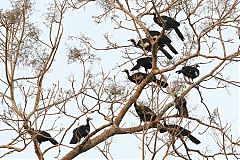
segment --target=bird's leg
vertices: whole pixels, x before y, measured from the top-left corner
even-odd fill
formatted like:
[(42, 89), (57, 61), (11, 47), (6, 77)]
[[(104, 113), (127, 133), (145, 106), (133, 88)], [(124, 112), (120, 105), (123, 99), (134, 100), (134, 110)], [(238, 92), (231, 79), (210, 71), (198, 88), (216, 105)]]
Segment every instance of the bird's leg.
[(145, 71), (148, 75), (148, 69), (145, 69)]

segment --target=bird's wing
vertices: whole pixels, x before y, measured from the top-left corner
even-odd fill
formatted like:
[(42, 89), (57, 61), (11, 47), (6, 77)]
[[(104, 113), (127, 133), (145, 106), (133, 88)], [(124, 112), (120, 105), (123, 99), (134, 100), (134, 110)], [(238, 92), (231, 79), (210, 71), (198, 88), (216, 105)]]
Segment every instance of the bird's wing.
[(181, 98), (177, 97), (175, 100), (175, 106), (178, 111), (180, 116), (184, 117), (188, 117), (189, 116), (187, 106), (186, 105), (187, 103), (185, 98)]
[(80, 131), (82, 127), (83, 129), (84, 125), (82, 125), (78, 127), (73, 130), (74, 135), (75, 133)]
[(51, 136), (48, 132), (44, 131), (40, 131), (40, 133), (39, 134), (44, 137), (46, 138), (50, 138)]
[(171, 27), (176, 26), (174, 27), (180, 26), (180, 23), (173, 19), (173, 18), (166, 16), (161, 16), (164, 21), (165, 19), (165, 22), (167, 26), (168, 28), (168, 26)]
[(149, 112), (153, 113), (153, 112), (149, 107), (145, 106), (144, 105), (144, 110), (145, 112)]
[(137, 64), (131, 69), (129, 70), (132, 71), (139, 69), (141, 67)]
[(133, 78), (135, 81), (140, 82), (147, 77), (147, 74), (142, 73), (138, 72), (138, 73), (133, 74)]

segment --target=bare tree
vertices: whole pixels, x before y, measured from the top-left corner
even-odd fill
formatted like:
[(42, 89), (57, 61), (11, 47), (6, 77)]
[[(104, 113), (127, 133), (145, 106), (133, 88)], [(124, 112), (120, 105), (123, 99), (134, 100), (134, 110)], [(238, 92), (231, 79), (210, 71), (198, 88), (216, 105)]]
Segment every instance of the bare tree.
[[(102, 154), (104, 159), (114, 159), (114, 152), (110, 149), (116, 138), (123, 135), (133, 136), (138, 140), (138, 144), (141, 151), (141, 159), (166, 159), (177, 157), (184, 159), (216, 159), (220, 158), (231, 159), (239, 159), (239, 137), (232, 136), (234, 128), (233, 122), (225, 121), (217, 107), (210, 103), (206, 94), (211, 93), (217, 96), (217, 92), (232, 93), (232, 89), (238, 89), (240, 85), (236, 70), (239, 59), (239, 38), (237, 34), (240, 22), (240, 5), (238, 0), (229, 1), (215, 0), (186, 1), (182, 0), (148, 1), (121, 1), (117, 0), (95, 1), (91, 0), (79, 1), (68, 0), (56, 1), (49, 5), (44, 16), (43, 26), (33, 22), (32, 17), (37, 11), (37, 6), (30, 0), (19, 1), (11, 0), (11, 6), (9, 10), (3, 8), (0, 13), (1, 51), (0, 94), (2, 106), (0, 110), (0, 134), (3, 138), (0, 144), (1, 158), (34, 148), (36, 156), (40, 159), (48, 158), (72, 159), (83, 153), (95, 148)], [(110, 24), (112, 28), (99, 38), (104, 39), (105, 43), (101, 46), (95, 42), (97, 36), (67, 34), (68, 25), (65, 21), (71, 13), (77, 14), (79, 18), (75, 23), (84, 24), (82, 16), (79, 12), (92, 7), (98, 11), (92, 14), (95, 27)], [(138, 84), (131, 83), (121, 71), (136, 63), (137, 58), (145, 57), (144, 53), (152, 57), (152, 67), (146, 77)], [(89, 116), (94, 119), (90, 122), (91, 132), (76, 145), (69, 144), (72, 132), (77, 126), (82, 125)], [(138, 123), (139, 115), (132, 106), (137, 102), (157, 114), (151, 122)], [(167, 47), (158, 45), (162, 36), (168, 36), (178, 53), (170, 60), (163, 56), (161, 47), (170, 52)], [(196, 64), (200, 65), (200, 74), (197, 78), (189, 80), (186, 76), (176, 74), (176, 69), (180, 69), (184, 66), (192, 66)], [(139, 49), (125, 39), (126, 35), (136, 36), (142, 46), (146, 37), (151, 47), (149, 51)], [(174, 27), (169, 27), (165, 18), (160, 16), (167, 16), (177, 20), (180, 24), (178, 28), (185, 39), (179, 38)], [(116, 67), (112, 68), (101, 66), (103, 51), (114, 57), (109, 61)], [(165, 89), (154, 82), (154, 77), (169, 84)], [(46, 140), (52, 142), (47, 144), (48, 148), (42, 147), (41, 142)], [(157, 30), (160, 34), (156, 38), (149, 31)], [(185, 107), (183, 112), (190, 112), (183, 117), (181, 107)], [(68, 76), (63, 73), (62, 68), (68, 69)], [(154, 22), (154, 17), (159, 19), (160, 26)], [(121, 37), (116, 39), (116, 32), (120, 33)], [(211, 141), (211, 150), (207, 147)], [(230, 74), (233, 69), (236, 75)], [(116, 60), (114, 56), (122, 57)], [(195, 143), (191, 145), (189, 139)], [(46, 132), (51, 133), (51, 138)], [(225, 101), (231, 101), (226, 97)], [(130, 148), (135, 151), (138, 148)], [(121, 150), (127, 149), (123, 146)]]

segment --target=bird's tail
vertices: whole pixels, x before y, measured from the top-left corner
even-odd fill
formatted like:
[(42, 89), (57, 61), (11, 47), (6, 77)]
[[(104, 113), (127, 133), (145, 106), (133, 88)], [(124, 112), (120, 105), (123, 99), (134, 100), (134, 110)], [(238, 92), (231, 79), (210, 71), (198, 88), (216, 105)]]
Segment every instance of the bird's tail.
[(60, 144), (55, 140), (56, 139), (51, 138), (49, 138), (49, 141), (54, 145)]
[(188, 136), (191, 141), (196, 144), (200, 144), (201, 142), (196, 138), (190, 134), (189, 136)]
[(135, 65), (130, 71), (133, 71), (139, 69), (141, 67), (139, 65)]
[(180, 30), (176, 27), (174, 29), (178, 36), (183, 42), (185, 38), (184, 37)]
[(161, 47), (159, 48), (168, 59), (172, 59), (173, 58), (166, 50)]
[(179, 54), (178, 53), (174, 47), (169, 43), (167, 43), (167, 45), (171, 51), (175, 54)]
[(76, 144), (78, 141), (77, 137), (75, 136), (73, 136), (70, 142), (70, 144)]
[(156, 80), (156, 83), (162, 87), (165, 88), (168, 86), (168, 83), (160, 80)]

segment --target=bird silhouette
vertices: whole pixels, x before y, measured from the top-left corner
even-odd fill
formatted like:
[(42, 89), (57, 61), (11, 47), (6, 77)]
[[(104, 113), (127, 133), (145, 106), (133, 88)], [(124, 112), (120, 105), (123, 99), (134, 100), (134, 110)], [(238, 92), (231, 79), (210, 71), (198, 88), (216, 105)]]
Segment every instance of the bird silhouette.
[[(160, 39), (159, 37), (157, 44), (158, 42), (158, 49), (163, 52), (163, 53), (168, 59), (172, 59), (173, 57), (163, 48), (166, 44), (170, 50), (175, 54), (179, 54), (178, 53), (176, 50), (171, 44), (172, 41), (165, 35), (161, 35)], [(160, 36), (160, 32), (156, 31), (149, 31), (150, 35), (155, 39), (159, 36)]]
[(28, 132), (34, 137), (36, 137), (36, 139), (40, 145), (42, 142), (50, 141), (53, 145), (59, 144), (55, 139), (51, 137), (51, 136), (48, 132), (39, 130), (35, 130), (31, 128)]
[(143, 50), (145, 55), (148, 55), (148, 52), (152, 52), (151, 51), (152, 46), (148, 38), (144, 38), (142, 39), (137, 42), (133, 39), (127, 40), (133, 43), (131, 44), (135, 45), (134, 46)]
[[(126, 69), (125, 69), (121, 72), (125, 72), (127, 75), (129, 80), (132, 82), (136, 84), (140, 84), (148, 75), (148, 74), (140, 72), (135, 73), (131, 75), (130, 75), (128, 70)], [(151, 81), (152, 82), (154, 82), (160, 86), (164, 88), (166, 88), (168, 85), (168, 83), (160, 80), (155, 77), (157, 76), (153, 76), (153, 77)]]
[(152, 58), (150, 57), (145, 57), (137, 59), (136, 63), (137, 61), (137, 63), (130, 71), (138, 70), (140, 67), (144, 67), (147, 74), (147, 70), (152, 68)]
[(189, 116), (187, 106), (186, 107), (187, 103), (185, 98), (183, 98), (176, 96), (175, 100), (174, 101), (175, 107), (178, 111), (179, 116), (184, 117), (188, 118), (187, 117)]
[[(168, 46), (171, 51), (175, 54), (179, 54), (178, 53), (176, 50), (171, 44), (172, 41), (165, 35), (161, 35), (161, 37), (159, 37), (158, 41), (157, 42), (157, 50), (163, 51), (162, 52), (168, 59), (172, 59), (173, 57), (163, 48), (166, 44)], [(145, 39), (140, 40), (137, 42), (133, 39), (128, 40), (131, 41), (135, 47), (141, 48), (143, 51), (149, 53), (147, 52), (151, 52), (152, 48), (152, 46), (149, 39), (147, 38), (143, 38)], [(160, 36), (160, 33), (161, 32), (155, 31), (149, 31), (149, 33), (153, 38), (153, 40), (156, 40), (158, 36)], [(144, 54), (147, 55), (146, 53)]]
[(165, 27), (165, 29), (174, 29), (178, 36), (183, 42), (185, 38), (184, 37), (180, 30), (178, 28), (180, 25), (181, 24), (172, 18), (167, 16), (160, 16), (161, 18), (158, 17), (156, 13), (153, 13), (154, 17), (153, 18), (154, 22), (158, 24), (161, 27)]
[(181, 138), (185, 136), (189, 138), (192, 142), (196, 144), (200, 144), (201, 142), (195, 137), (191, 135), (191, 131), (188, 130), (178, 125), (167, 125), (165, 121), (163, 127), (162, 126), (159, 130), (160, 133), (168, 132), (167, 131), (173, 136)]
[(157, 117), (155, 113), (148, 107), (141, 104), (137, 102), (135, 102), (134, 105), (135, 109), (137, 113), (140, 118), (140, 124), (143, 120), (143, 122), (147, 122), (154, 121), (156, 118)]
[(81, 138), (85, 137), (89, 134), (90, 130), (90, 128), (89, 121), (93, 119), (89, 117), (86, 119), (86, 125), (82, 125), (78, 127), (73, 130), (73, 136), (70, 142), (70, 144), (75, 144), (79, 142), (80, 142)]
[(196, 64), (193, 66), (185, 66), (181, 68), (183, 69), (176, 71), (176, 73), (181, 74), (181, 73), (185, 76), (192, 80), (193, 82), (193, 78), (194, 79), (200, 75), (200, 73), (198, 69), (196, 68), (199, 67), (199, 66), (200, 65)]

